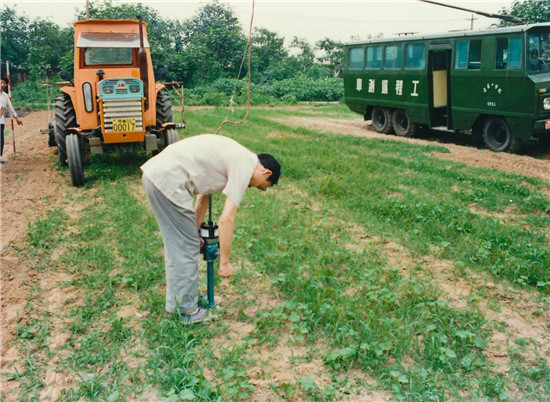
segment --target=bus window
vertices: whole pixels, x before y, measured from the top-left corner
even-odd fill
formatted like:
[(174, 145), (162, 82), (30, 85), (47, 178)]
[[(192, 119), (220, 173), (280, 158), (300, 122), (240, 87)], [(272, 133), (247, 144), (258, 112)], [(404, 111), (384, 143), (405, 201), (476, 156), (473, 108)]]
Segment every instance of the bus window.
[(408, 44), (405, 48), (405, 67), (411, 69), (423, 69), (425, 66), (425, 48), (426, 48), (425, 44)]
[(522, 48), (522, 38), (498, 38), (497, 41), (495, 69), (520, 69), (522, 66), (521, 60)]
[(364, 65), (364, 48), (360, 47), (362, 48), (353, 48), (349, 49), (349, 69), (362, 69)]
[(480, 69), (481, 61), (481, 40), (469, 40), (464, 41), (457, 41), (456, 60), (455, 67), (458, 69)]
[(372, 68), (372, 69), (381, 67), (382, 55), (382, 50), (381, 46), (376, 46), (372, 47), (367, 47), (367, 51), (366, 68)]
[(544, 34), (529, 35), (528, 46), (529, 73), (537, 73), (550, 70), (550, 34)]
[(401, 68), (402, 64), (402, 45), (389, 45), (385, 47), (385, 52), (384, 67), (390, 69), (397, 69)]

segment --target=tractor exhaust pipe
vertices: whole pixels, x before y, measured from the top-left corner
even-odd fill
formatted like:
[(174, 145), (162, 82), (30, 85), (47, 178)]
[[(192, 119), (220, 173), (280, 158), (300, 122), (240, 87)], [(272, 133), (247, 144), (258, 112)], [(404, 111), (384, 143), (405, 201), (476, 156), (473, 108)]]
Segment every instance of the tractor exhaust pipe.
[(149, 106), (149, 95), (148, 97), (149, 80), (147, 58), (147, 56), (144, 45), (143, 26), (142, 17), (138, 15), (139, 27), (139, 32), (140, 46), (138, 54), (138, 62), (140, 70), (140, 79), (142, 80), (144, 87), (144, 94), (145, 100), (144, 107), (146, 111)]

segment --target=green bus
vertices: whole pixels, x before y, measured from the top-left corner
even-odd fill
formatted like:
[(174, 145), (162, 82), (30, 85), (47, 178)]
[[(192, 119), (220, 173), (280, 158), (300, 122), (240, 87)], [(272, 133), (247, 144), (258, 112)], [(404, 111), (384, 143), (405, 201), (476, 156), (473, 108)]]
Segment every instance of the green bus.
[(351, 110), (364, 116), (364, 120), (371, 120), (373, 128), (380, 133), (391, 133), (412, 138), (420, 127), (426, 127), (482, 136), (487, 147), (494, 151), (515, 151), (527, 140), (534, 136), (542, 143), (548, 143), (550, 138), (550, 22), (478, 31), (456, 32), (432, 36), (409, 36), (365, 41), (346, 44), (344, 55), (344, 90), (346, 104)]

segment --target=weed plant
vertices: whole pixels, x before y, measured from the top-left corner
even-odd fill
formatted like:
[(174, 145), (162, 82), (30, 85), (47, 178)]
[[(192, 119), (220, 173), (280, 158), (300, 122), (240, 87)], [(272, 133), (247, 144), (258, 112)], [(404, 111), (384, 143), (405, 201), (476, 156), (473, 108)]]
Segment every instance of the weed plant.
[[(485, 272), (505, 285), (534, 290), (546, 298), (550, 290), (550, 255), (546, 230), (550, 225), (548, 184), (541, 181), (440, 160), (430, 155), (433, 151), (446, 152), (437, 145), (419, 146), (400, 142), (326, 134), (273, 122), (297, 115), (340, 117), (350, 115), (341, 106), (292, 111), (255, 109), (245, 125), (225, 127), (223, 133), (255, 151), (272, 153), (282, 161), (283, 175), (279, 186), (265, 193), (248, 191), (237, 213), (234, 244), (235, 266), (241, 267), (229, 282), (240, 299), (231, 301), (221, 315), (252, 326), (252, 333), (239, 339), (228, 338), (229, 327), (222, 320), (189, 328), (164, 311), (164, 271), (161, 242), (156, 222), (141, 189), (139, 167), (147, 155), (94, 157), (86, 171), (88, 182), (85, 188), (68, 190), (69, 202), (82, 206), (73, 214), (54, 209), (29, 227), (30, 257), (41, 270), (53, 268), (69, 273), (73, 280), (63, 285), (77, 289), (84, 296), (63, 311), (69, 340), (62, 347), (57, 369), (75, 378), (75, 386), (63, 392), (63, 400), (117, 400), (146, 398), (172, 400), (248, 400), (255, 394), (250, 373), (264, 367), (253, 352), (266, 348), (273, 352), (283, 341), (306, 347), (329, 374), (329, 382), (322, 384), (310, 373), (269, 385), (276, 398), (320, 400), (351, 398), (367, 385), (350, 379), (356, 370), (377, 381), (368, 387), (388, 393), (392, 398), (407, 400), (511, 399), (517, 390), (532, 399), (544, 399), (550, 392), (546, 351), (541, 351), (534, 362), (526, 362), (521, 351), (532, 345), (525, 341), (511, 348), (509, 374), (498, 374), (485, 352), (494, 327), (478, 309), (452, 307), (424, 270), (423, 256), (450, 260), (459, 272)], [(18, 329), (19, 350), (42, 351), (23, 373), (11, 373), (24, 388), (23, 398), (33, 399), (44, 385), (40, 380), (53, 353), (47, 338), (53, 336), (50, 314), (40, 312), (38, 299), (29, 301), (28, 309), (36, 311), (34, 324)], [(188, 127), (179, 137), (215, 131), (228, 112), (224, 109), (187, 111)], [(384, 254), (384, 243), (399, 243), (411, 257), (408, 266), (396, 264)], [(260, 273), (272, 284), (263, 294), (250, 294), (250, 285)], [(274, 292), (280, 302), (271, 308), (260, 307), (256, 301)], [(214, 197), (218, 213), (222, 198)]]

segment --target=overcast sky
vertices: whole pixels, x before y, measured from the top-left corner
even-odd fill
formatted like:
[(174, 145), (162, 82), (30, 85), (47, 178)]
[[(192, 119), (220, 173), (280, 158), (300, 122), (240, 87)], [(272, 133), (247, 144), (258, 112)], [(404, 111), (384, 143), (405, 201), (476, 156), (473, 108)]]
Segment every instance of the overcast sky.
[[(377, 0), (347, 1), (301, 0), (294, 1), (272, 0), (255, 0), (254, 27), (266, 28), (277, 33), (286, 39), (284, 44), (288, 45), (294, 36), (305, 39), (312, 44), (321, 39), (328, 37), (334, 40), (345, 42), (362, 39), (382, 33), (386, 37), (391, 37), (403, 32), (414, 32), (420, 34), (442, 33), (451, 30), (469, 30), (473, 19), (473, 30), (485, 29), (499, 20), (484, 17), (471, 13), (425, 3), (415, 0), (400, 1), (392, 0), (381, 1)], [(83, 11), (87, 0), (53, 0), (0, 0), (1, 7), (7, 6), (15, 9), (20, 14), (24, 13), (32, 19), (38, 17), (50, 20), (63, 27), (73, 22), (76, 10)], [(157, 10), (162, 17), (183, 21), (190, 18), (203, 6), (212, 0), (133, 1), (129, 0), (111, 0), (112, 4), (140, 3)], [(512, 1), (483, 0), (473, 1), (458, 1), (438, 0), (444, 3), (488, 13), (497, 13), (504, 7), (510, 9)], [(223, 0), (219, 2), (229, 5), (240, 20), (244, 30), (248, 31), (252, 7), (252, 0)]]

